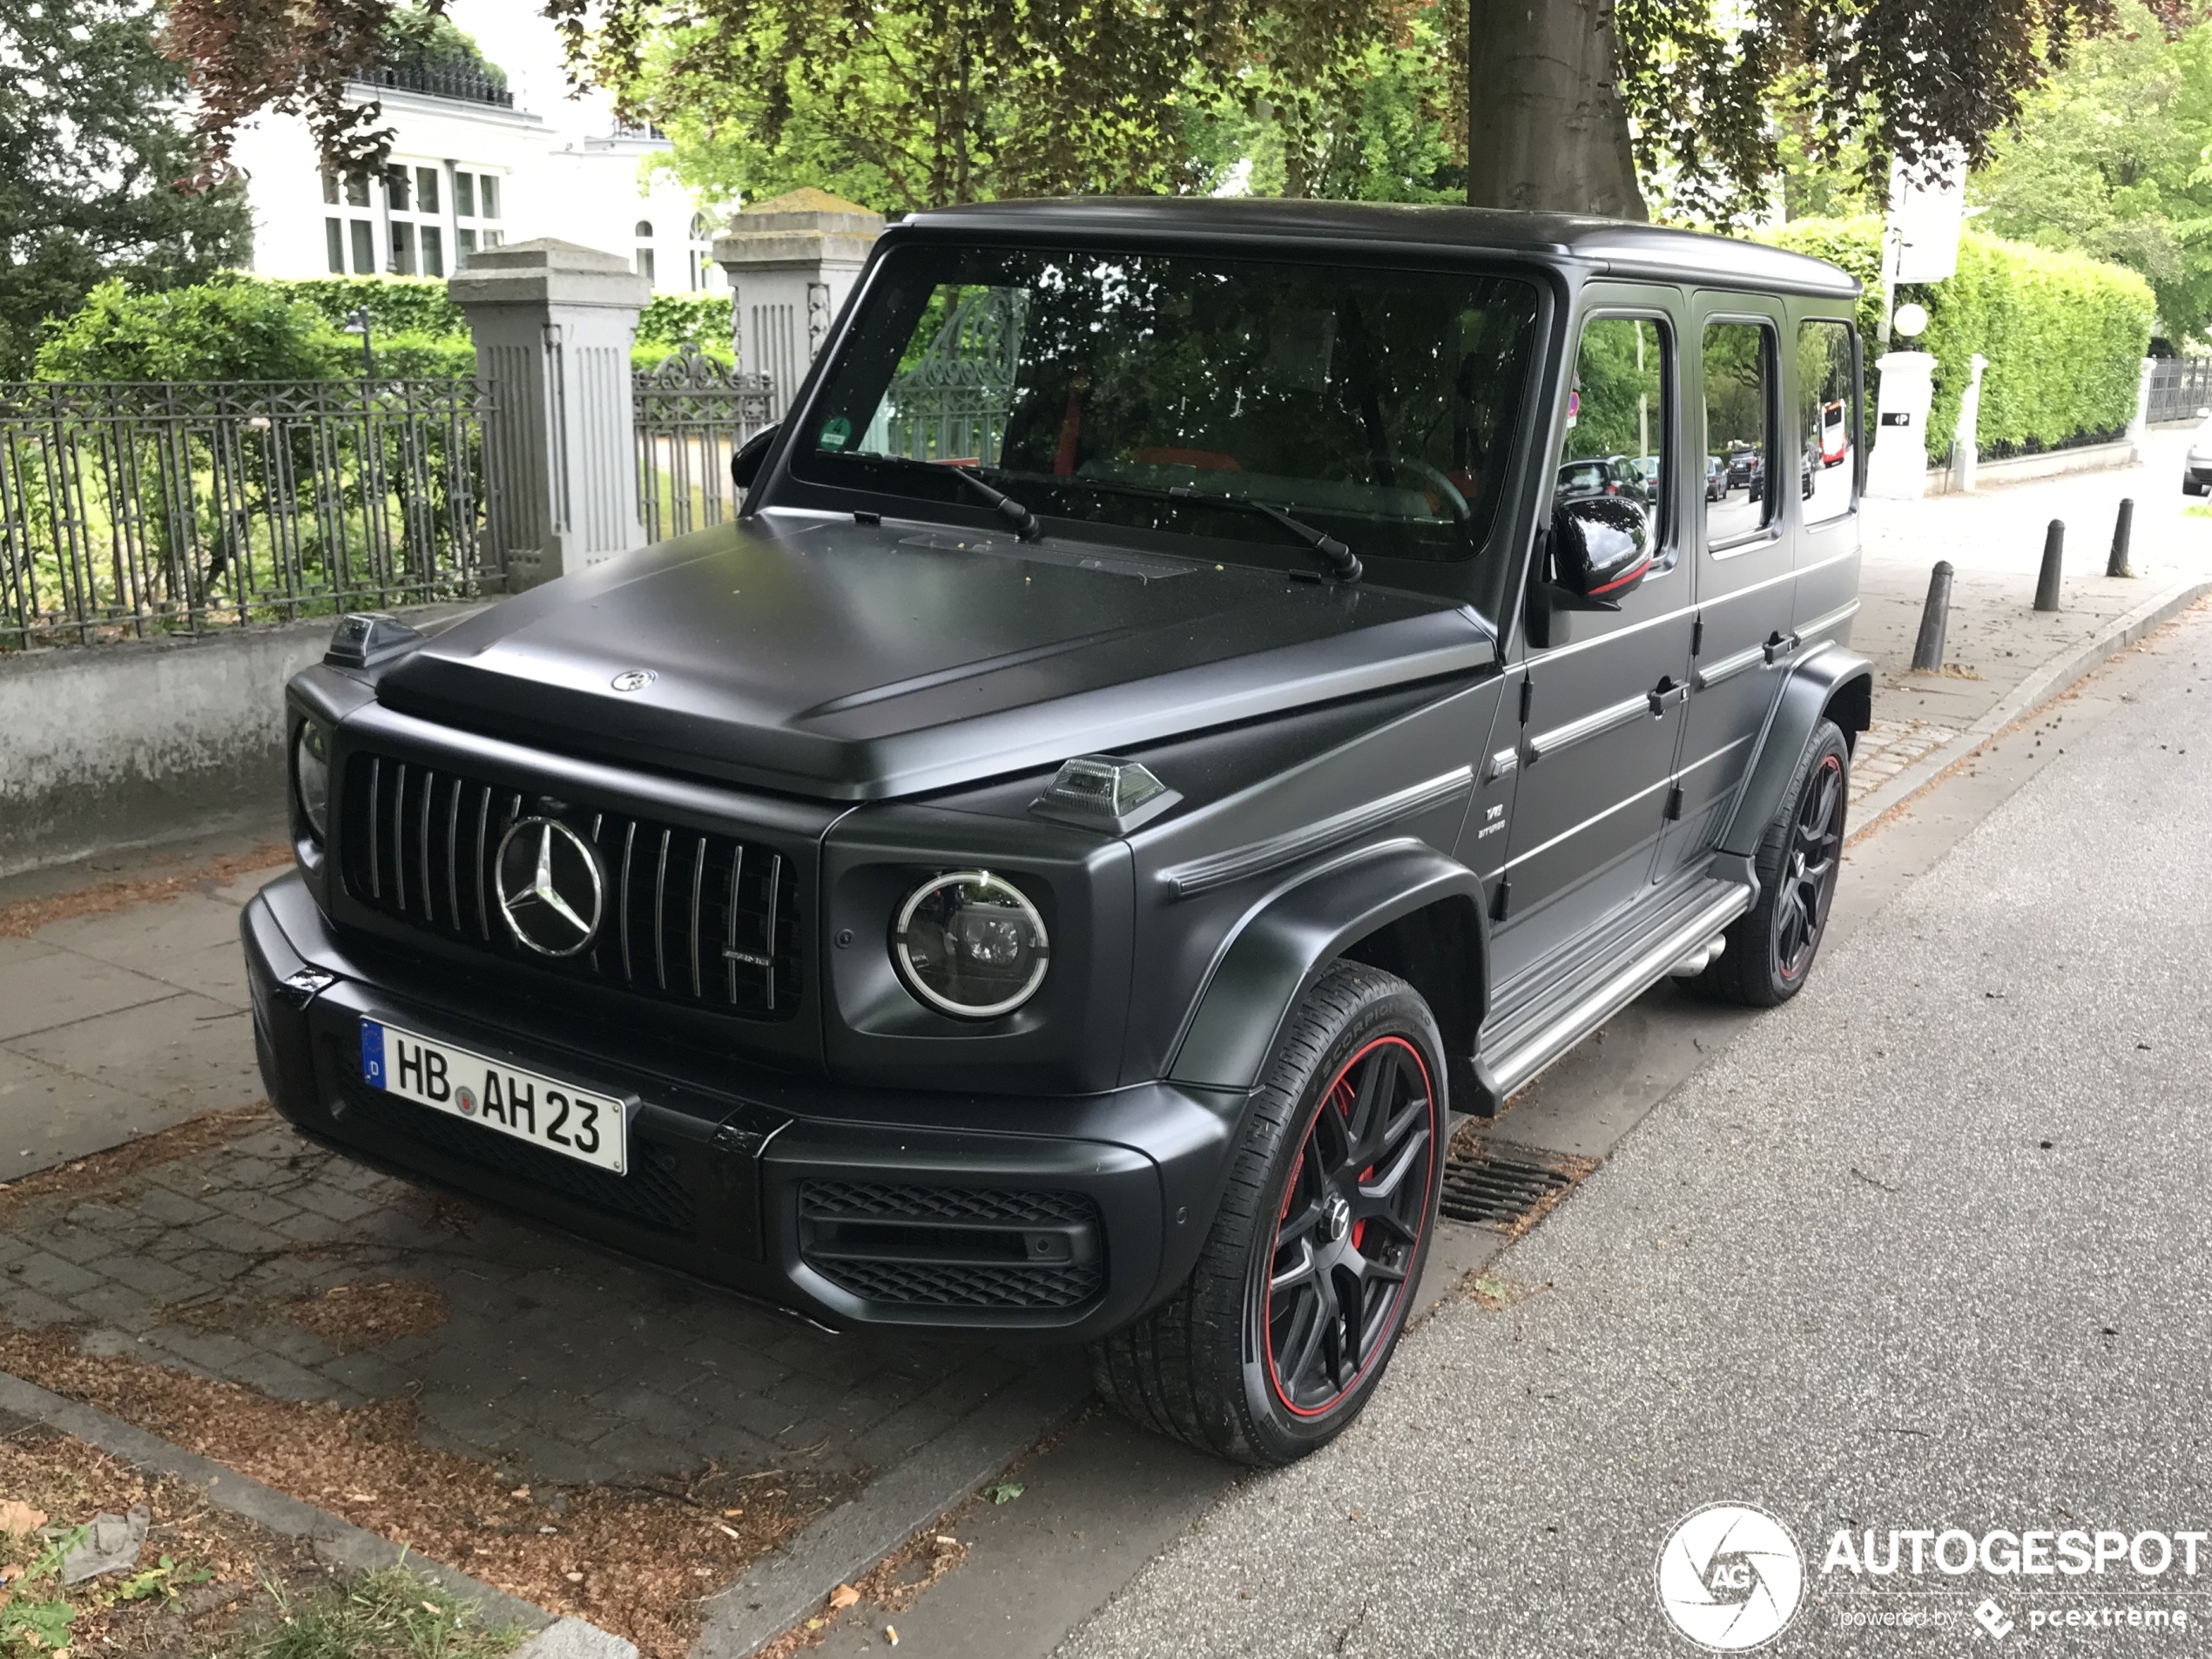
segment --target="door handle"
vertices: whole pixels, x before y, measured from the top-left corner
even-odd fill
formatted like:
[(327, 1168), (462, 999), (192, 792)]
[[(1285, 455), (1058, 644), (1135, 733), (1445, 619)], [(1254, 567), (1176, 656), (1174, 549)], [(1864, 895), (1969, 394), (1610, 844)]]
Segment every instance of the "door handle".
[(1777, 630), (1763, 647), (1765, 662), (1770, 665), (1797, 650), (1802, 642), (1800, 637), (1795, 632), (1785, 634)]
[(1689, 685), (1675, 682), (1671, 677), (1663, 677), (1646, 696), (1651, 714), (1655, 717), (1662, 716), (1669, 702), (1686, 701), (1689, 693)]

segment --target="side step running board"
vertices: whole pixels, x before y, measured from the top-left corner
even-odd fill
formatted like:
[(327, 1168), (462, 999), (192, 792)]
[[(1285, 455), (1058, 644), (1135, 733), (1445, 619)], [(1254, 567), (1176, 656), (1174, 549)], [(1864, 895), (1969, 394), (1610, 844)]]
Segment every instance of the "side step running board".
[(1734, 885), (1683, 917), (1676, 925), (1647, 941), (1636, 954), (1507, 1051), (1482, 1056), (1501, 1102), (1527, 1083), (1590, 1033), (1719, 933), (1750, 907), (1754, 895), (1750, 887)]

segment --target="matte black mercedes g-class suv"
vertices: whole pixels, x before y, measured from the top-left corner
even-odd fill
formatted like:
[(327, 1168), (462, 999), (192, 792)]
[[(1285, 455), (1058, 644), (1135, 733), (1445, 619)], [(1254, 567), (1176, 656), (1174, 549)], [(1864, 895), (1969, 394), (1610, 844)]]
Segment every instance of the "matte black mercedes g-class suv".
[[(1089, 200), (934, 211), (890, 228), (779, 428), (738, 453), (742, 516), (513, 597), (427, 638), (384, 617), (354, 617), (290, 690), (298, 867), (246, 910), (257, 1037), (272, 1098), (297, 1126), (351, 1153), (840, 1325), (1087, 1340), (1103, 1392), (1141, 1421), (1234, 1458), (1282, 1462), (1325, 1442), (1362, 1409), (1386, 1366), (1430, 1244), (1453, 1113), (1483, 1116), (1664, 975), (1757, 1007), (1791, 995), (1817, 951), (1838, 873), (1851, 741), (1870, 720), (1869, 665), (1844, 648), (1856, 608), (1863, 420), (1852, 280), (1825, 264), (1745, 243), (1608, 222), (1464, 210), (1254, 202)], [(1802, 492), (1788, 468), (1708, 500), (1707, 455), (1804, 450), (1841, 402), (1851, 452)], [(1621, 455), (1652, 480), (1642, 494), (1561, 490), (1563, 465)]]

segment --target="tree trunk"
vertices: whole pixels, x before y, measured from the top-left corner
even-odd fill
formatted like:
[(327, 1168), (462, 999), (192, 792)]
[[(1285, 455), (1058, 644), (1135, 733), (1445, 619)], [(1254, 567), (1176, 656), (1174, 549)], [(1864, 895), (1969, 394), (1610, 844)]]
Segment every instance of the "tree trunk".
[(1627, 117), (1618, 88), (1618, 46), (1614, 24), (1615, 0), (1469, 0), (1468, 202), (1472, 206), (1574, 212), (1642, 220), (1649, 217), (1635, 175)]

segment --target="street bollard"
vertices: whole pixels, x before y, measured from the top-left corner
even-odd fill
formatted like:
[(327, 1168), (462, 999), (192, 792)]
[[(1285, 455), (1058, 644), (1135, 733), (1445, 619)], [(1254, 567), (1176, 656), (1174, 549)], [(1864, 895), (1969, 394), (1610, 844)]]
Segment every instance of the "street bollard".
[(2134, 502), (2131, 498), (2123, 498), (2119, 504), (2112, 545), (2106, 573), (2107, 577), (2128, 578), (2134, 576), (2130, 564), (2130, 547)]
[(2063, 521), (2054, 519), (2049, 523), (2033, 607), (2038, 612), (2054, 612), (2060, 609), (2061, 581), (2065, 527)]
[(1953, 568), (1948, 561), (1939, 561), (1933, 566), (1911, 668), (1915, 671), (1938, 671), (1941, 668), (1947, 628), (1947, 616), (1952, 585)]

